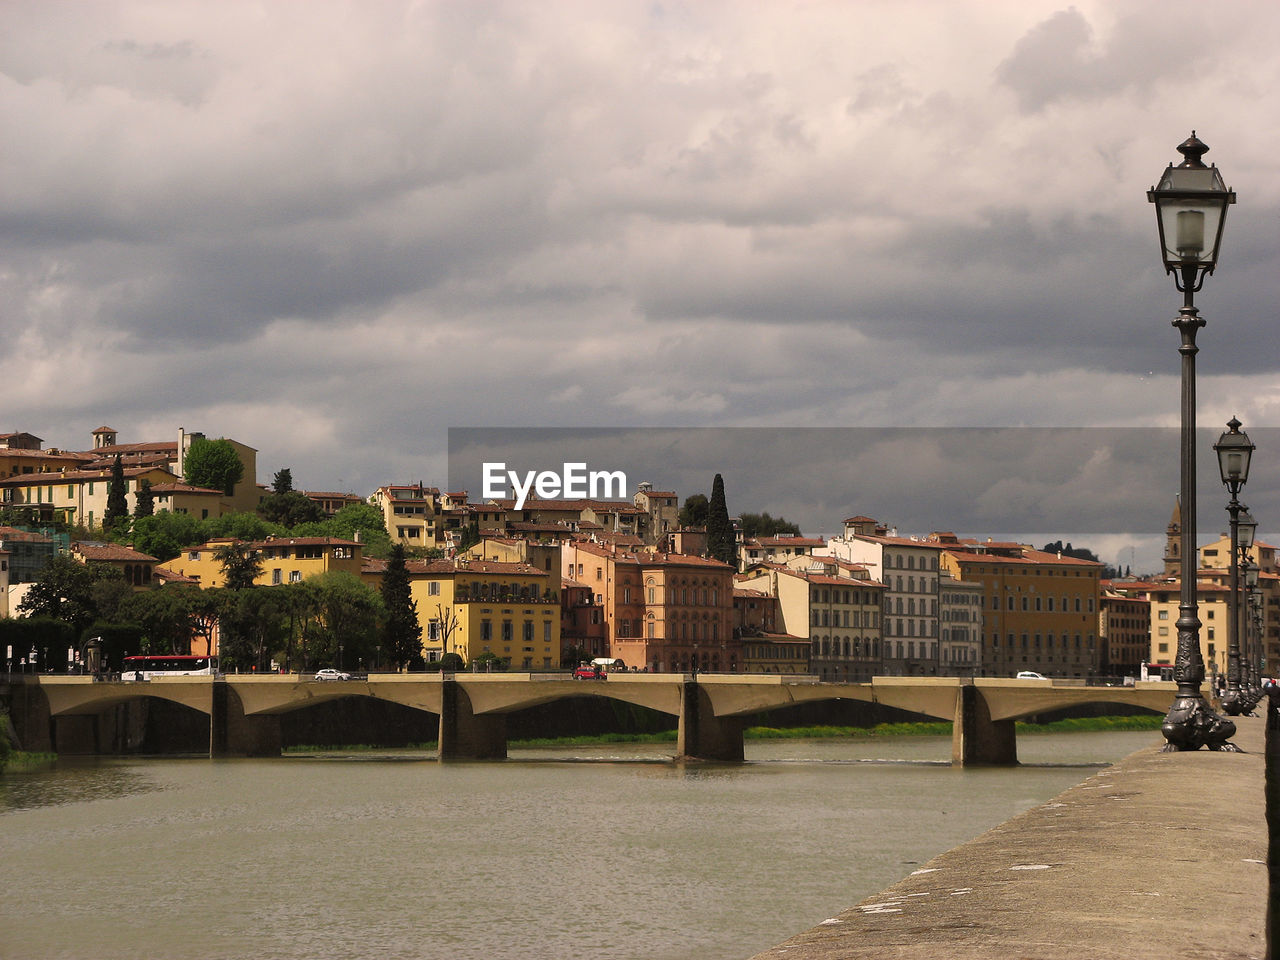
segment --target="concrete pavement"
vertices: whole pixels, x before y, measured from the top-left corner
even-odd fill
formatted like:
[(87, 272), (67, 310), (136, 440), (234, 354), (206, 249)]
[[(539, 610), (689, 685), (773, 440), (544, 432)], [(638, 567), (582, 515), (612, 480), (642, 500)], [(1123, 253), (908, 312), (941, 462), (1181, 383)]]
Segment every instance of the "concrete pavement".
[(1158, 746), (1135, 753), (1044, 804), (933, 860), (883, 892), (757, 956), (752, 960), (841, 960), (864, 957), (879, 960), (1140, 960), (1229, 960), (1264, 958), (1267, 892), (1267, 833), (1264, 792), (1264, 718), (1238, 718), (1236, 742), (1246, 753), (1160, 753)]

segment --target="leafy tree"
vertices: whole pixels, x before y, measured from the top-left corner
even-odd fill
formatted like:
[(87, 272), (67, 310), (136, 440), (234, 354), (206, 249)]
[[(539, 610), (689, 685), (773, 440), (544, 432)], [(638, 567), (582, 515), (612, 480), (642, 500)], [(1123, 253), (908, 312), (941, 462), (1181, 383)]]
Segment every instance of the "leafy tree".
[(739, 517), (742, 535), (747, 538), (766, 537), (772, 537), (781, 534), (792, 534), (798, 536), (802, 533), (798, 525), (790, 522), (781, 517), (774, 518), (767, 511), (759, 514), (744, 513)]
[(93, 585), (105, 580), (121, 579), (121, 572), (110, 565), (98, 563), (81, 564), (67, 555), (60, 555), (53, 558), (28, 590), (18, 609), (23, 614), (34, 617), (46, 617), (63, 621), (72, 625), (77, 633), (98, 618), (98, 610), (93, 597)]
[(148, 516), (136, 517), (133, 522), (132, 537), (135, 548), (164, 562), (170, 560), (179, 555), (184, 547), (205, 542), (208, 538), (201, 521), (187, 514), (162, 511)]
[(240, 542), (233, 542), (217, 548), (214, 552), (214, 559), (220, 564), (225, 581), (224, 586), (231, 590), (245, 590), (254, 586), (257, 578), (262, 574), (263, 562), (260, 555), (248, 549), (246, 545)]
[(412, 668), (422, 663), (422, 628), (418, 618), (416, 603), (411, 596), (410, 583), (405, 561), (405, 548), (399, 544), (394, 544), (391, 549), (391, 555), (381, 583), (381, 597), (387, 611), (381, 634), (382, 647), (388, 661), (401, 668)]
[(280, 494), (271, 494), (264, 498), (258, 509), (262, 516), (270, 522), (282, 525), (287, 528), (293, 528), (301, 524), (323, 522), (325, 514), (319, 504), (296, 490)]
[(687, 528), (705, 528), (707, 524), (709, 511), (709, 501), (704, 494), (697, 493), (689, 496), (680, 510), (678, 516), (681, 526)]
[(475, 656), (472, 662), (480, 672), (505, 671), (509, 669), (511, 658), (497, 655), (488, 650)]
[(92, 605), (98, 618), (108, 622), (126, 621), (131, 619), (127, 611), (127, 604), (136, 592), (119, 576), (97, 580), (91, 584), (89, 593)]
[(186, 654), (190, 649), (193, 614), (191, 603), (191, 588), (172, 587), (133, 593), (121, 607), (128, 620), (138, 624), (141, 628), (146, 652), (156, 654)]
[(258, 509), (262, 516), (271, 522), (291, 528), (303, 523), (318, 522), (324, 520), (324, 513), (320, 506), (302, 493), (293, 490), (291, 472), (288, 468), (283, 468), (275, 474), (272, 487), (273, 492), (264, 498)]
[(233, 445), (225, 439), (211, 440), (198, 436), (192, 442), (183, 460), (184, 477), (187, 483), (203, 488), (220, 490), (227, 496), (233, 496), (235, 485), (244, 478), (244, 467)]
[(135, 501), (134, 518), (149, 517), (154, 514), (154, 496), (151, 489), (152, 485), (150, 480), (143, 478), (139, 480)]
[(286, 605), (287, 593), (282, 587), (258, 589), (224, 590), (221, 595), (221, 660), (223, 668), (250, 671), (265, 671), (274, 652), (284, 650), (287, 640), (287, 616)]
[(709, 554), (715, 559), (736, 566), (736, 547), (734, 531), (728, 512), (722, 476), (717, 473), (714, 478), (712, 492), (708, 506), (707, 529), (707, 544)]
[(372, 661), (378, 620), (385, 615), (385, 605), (378, 593), (351, 574), (339, 571), (331, 571), (301, 582), (302, 593), (308, 596), (310, 617), (303, 627), (303, 638), (309, 659), (318, 664), (331, 665), (354, 663), (359, 660)]
[(103, 517), (103, 529), (110, 531), (120, 520), (128, 517), (128, 509), (126, 495), (126, 483), (120, 454), (116, 454), (112, 469), (112, 475), (108, 485), (108, 492), (106, 508)]
[(282, 525), (270, 522), (255, 512), (234, 512), (203, 521), (202, 530), (206, 539), (215, 538), (229, 538), (248, 542), (264, 540), (272, 536), (283, 536), (288, 532)]
[(465, 669), (465, 663), (460, 655), (454, 652), (450, 652), (443, 655), (439, 660), (426, 664), (426, 669), (431, 671), (444, 672), (456, 672)]
[(370, 503), (349, 504), (341, 509), (332, 517), (313, 523), (300, 524), (291, 531), (293, 536), (324, 536), (350, 540), (358, 540), (362, 543), (364, 556), (383, 558), (389, 556), (392, 543), (386, 529), (382, 512)]

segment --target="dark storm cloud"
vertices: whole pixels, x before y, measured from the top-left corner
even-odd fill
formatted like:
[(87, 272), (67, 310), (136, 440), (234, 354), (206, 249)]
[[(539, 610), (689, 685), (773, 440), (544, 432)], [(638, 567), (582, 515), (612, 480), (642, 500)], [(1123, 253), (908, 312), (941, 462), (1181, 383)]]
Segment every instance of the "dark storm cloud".
[[(1273, 423), (1280, 414), (1275, 357), (1266, 349), (1277, 318), (1275, 131), (1256, 119), (1274, 113), (1276, 10), (1252, 5), (1233, 31), (1204, 25), (1200, 5), (1184, 2), (803, 4), (459, 3), (139, 4), (10, 2), (0, 10), (0, 180), (0, 375), (24, 387), (7, 405), (10, 423), (68, 447), (105, 421), (131, 439), (171, 435), (176, 425), (239, 438), (309, 487), (440, 479), (449, 425), (1170, 425), (1176, 417), (1176, 292), (1159, 269), (1146, 190), (1195, 125), (1241, 197), (1230, 218), (1223, 264), (1203, 290), (1202, 420)], [(1207, 45), (1190, 86), (1175, 66), (1194, 33)], [(775, 474), (772, 495), (800, 510), (793, 487)], [(850, 490), (820, 500), (838, 513)]]

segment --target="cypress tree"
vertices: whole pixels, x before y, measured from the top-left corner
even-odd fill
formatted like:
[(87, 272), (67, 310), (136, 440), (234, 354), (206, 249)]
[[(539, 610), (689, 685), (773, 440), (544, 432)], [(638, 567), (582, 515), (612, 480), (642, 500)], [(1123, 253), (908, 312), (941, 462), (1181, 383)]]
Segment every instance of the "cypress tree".
[(103, 517), (103, 528), (108, 531), (115, 525), (117, 521), (128, 516), (128, 510), (126, 496), (126, 483), (120, 454), (116, 454), (112, 470), (112, 475), (108, 485), (108, 494), (106, 508)]
[(154, 512), (154, 496), (151, 490), (151, 481), (144, 479), (139, 479), (134, 515), (136, 517), (152, 516)]
[(736, 547), (734, 533), (727, 506), (722, 476), (718, 472), (714, 477), (712, 491), (708, 506), (707, 529), (707, 546), (709, 554), (715, 559), (736, 566)]
[(387, 567), (382, 577), (381, 592), (387, 613), (382, 632), (382, 645), (390, 662), (402, 667), (410, 668), (421, 663), (422, 629), (418, 619), (416, 604), (411, 595), (409, 575), (406, 566), (404, 545), (396, 543), (392, 547)]

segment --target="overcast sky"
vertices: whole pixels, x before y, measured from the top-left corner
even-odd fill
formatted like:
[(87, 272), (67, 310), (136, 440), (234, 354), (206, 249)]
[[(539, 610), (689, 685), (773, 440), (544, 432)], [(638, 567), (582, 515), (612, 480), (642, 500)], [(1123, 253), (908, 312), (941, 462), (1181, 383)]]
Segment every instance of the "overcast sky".
[[(446, 484), (447, 428), (545, 426), (1175, 426), (1178, 419), (1177, 293), (1159, 264), (1153, 211), (1144, 194), (1194, 128), (1240, 198), (1229, 214), (1221, 264), (1196, 301), (1209, 324), (1199, 337), (1200, 426), (1218, 429), (1234, 414), (1249, 427), (1280, 426), (1280, 176), (1280, 3), (1232, 2), (1208, 17), (1202, 2), (606, 2), (21, 2), (0, 5), (1, 431), (31, 431), (55, 447), (86, 448), (95, 426), (113, 426), (123, 442), (175, 437), (179, 426), (257, 447), (260, 481), (287, 465), (299, 487), (368, 493), (383, 482)], [(1178, 477), (1173, 463), (1150, 486), (1171, 507)], [(1259, 449), (1254, 469), (1276, 475), (1274, 454)], [(859, 501), (820, 525), (880, 507)], [(658, 463), (643, 478), (667, 487)], [(731, 502), (735, 513), (772, 506)]]

